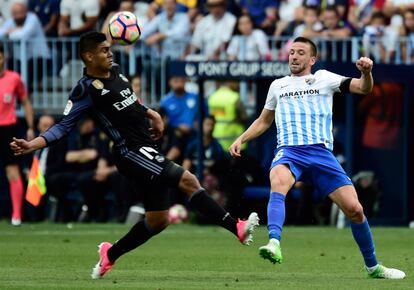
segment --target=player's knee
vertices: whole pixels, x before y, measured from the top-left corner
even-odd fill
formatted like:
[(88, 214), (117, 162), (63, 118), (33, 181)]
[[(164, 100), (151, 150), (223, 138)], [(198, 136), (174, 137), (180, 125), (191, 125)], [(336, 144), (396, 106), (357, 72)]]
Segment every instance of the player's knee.
[(157, 217), (147, 218), (147, 221), (148, 225), (153, 232), (158, 233), (162, 231), (167, 227), (168, 227), (169, 223), (168, 215), (168, 211), (166, 211), (166, 213), (162, 215), (158, 215)]
[(353, 222), (358, 223), (362, 223), (364, 220), (364, 216), (363, 209), (362, 205), (358, 202), (351, 206), (348, 210), (348, 216), (351, 220)]
[(8, 180), (10, 181), (14, 181), (19, 179), (20, 177), (19, 167), (16, 165), (8, 165), (10, 166), (6, 166), (6, 175)]
[(281, 192), (286, 192), (288, 191), (290, 186), (287, 181), (282, 178), (281, 178), (278, 176), (274, 176), (271, 180), (271, 187), (272, 191)]
[(179, 185), (179, 189), (188, 195), (189, 195), (197, 191), (201, 188), (201, 186), (198, 180), (195, 175), (186, 170), (182, 176)]

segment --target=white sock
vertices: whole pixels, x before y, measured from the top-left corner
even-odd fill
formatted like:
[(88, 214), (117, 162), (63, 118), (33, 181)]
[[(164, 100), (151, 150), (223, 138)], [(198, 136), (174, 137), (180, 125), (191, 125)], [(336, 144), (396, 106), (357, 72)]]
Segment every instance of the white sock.
[(378, 264), (372, 267), (367, 267), (366, 265), (366, 271), (367, 269), (368, 273), (371, 273), (375, 271), (378, 266)]
[(279, 247), (280, 245), (280, 241), (274, 238), (270, 239), (270, 242), (276, 243)]

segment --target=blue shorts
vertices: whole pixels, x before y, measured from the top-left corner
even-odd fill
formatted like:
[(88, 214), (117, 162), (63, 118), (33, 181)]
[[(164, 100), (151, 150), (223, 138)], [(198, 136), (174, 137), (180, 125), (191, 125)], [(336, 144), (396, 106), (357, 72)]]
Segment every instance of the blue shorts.
[(313, 145), (282, 146), (275, 150), (275, 156), (271, 165), (271, 169), (279, 164), (283, 164), (288, 165), (295, 178), (296, 181), (303, 181), (306, 183), (310, 182), (315, 188), (315, 190), (319, 197), (325, 197), (327, 196), (338, 188), (345, 185), (352, 185), (352, 182), (334, 156), (333, 153), (322, 144), (317, 144)]

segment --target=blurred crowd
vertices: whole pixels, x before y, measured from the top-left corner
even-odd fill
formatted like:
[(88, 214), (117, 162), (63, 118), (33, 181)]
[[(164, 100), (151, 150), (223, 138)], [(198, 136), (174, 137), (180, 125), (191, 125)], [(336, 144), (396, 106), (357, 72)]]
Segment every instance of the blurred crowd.
[[(28, 50), (28, 58), (40, 60), (51, 57), (46, 37), (77, 37), (86, 31), (97, 30), (107, 33), (108, 20), (118, 11), (129, 11), (136, 14), (142, 31), (141, 41), (163, 57), (203, 60), (286, 60), (290, 41), (285, 41), (277, 56), (272, 54), (269, 39), (283, 37), (288, 40), (298, 36), (334, 40), (342, 40), (354, 36), (362, 36), (361, 53), (386, 63), (399, 51), (406, 61), (414, 61), (414, 0), (215, 0), (166, 0), (144, 1), (86, 0), (0, 0), (0, 39), (32, 39), (37, 42)], [(47, 194), (33, 219), (40, 220), (48, 218), (54, 221), (125, 221), (130, 207), (140, 203), (140, 192), (132, 192), (129, 182), (118, 173), (111, 156), (111, 143), (95, 126), (93, 120), (84, 117), (70, 136), (55, 146), (37, 153), (46, 179)], [(203, 107), (203, 185), (219, 203), (236, 215), (246, 186), (266, 186), (266, 175), (275, 141), (272, 134), (265, 150), (260, 151), (259, 158), (250, 156), (247, 147), (242, 159), (230, 159), (227, 151), (228, 147), (244, 130), (249, 121), (249, 116), (240, 98), (238, 82), (220, 81), (213, 84)], [(194, 173), (199, 165), (197, 133), (199, 126), (198, 95), (189, 88), (184, 77), (171, 76), (168, 82), (169, 92), (161, 100), (157, 109), (163, 117), (166, 125), (165, 134), (159, 145), (160, 152)], [(398, 156), (401, 120), (403, 88), (397, 84), (384, 83), (376, 85), (374, 92), (363, 100), (357, 110), (362, 114), (363, 146), (378, 154), (363, 164), (380, 160), (385, 151), (393, 163)], [(292, 197), (300, 202), (296, 207), (302, 216), (288, 217), (288, 221), (309, 222), (312, 218), (303, 215), (303, 206), (308, 207), (310, 194), (297, 197)], [(53, 115), (41, 115), (37, 120), (37, 133), (41, 133), (55, 122)], [(137, 75), (129, 77), (138, 100), (142, 101), (141, 77)], [(389, 179), (382, 170), (384, 164), (372, 164), (367, 168), (385, 180)], [(371, 176), (368, 186), (364, 175), (355, 182), (364, 181), (361, 191), (379, 186)], [(179, 192), (171, 192), (171, 204), (187, 202)], [(318, 223), (326, 223), (326, 209), (323, 214), (312, 212), (313, 219), (319, 215)], [(345, 161), (343, 151), (338, 143), (336, 154), (342, 165)], [(311, 192), (307, 187), (299, 185), (295, 190)], [(127, 52), (132, 47), (120, 47)], [(384, 108), (384, 102), (394, 104)], [(369, 158), (368, 154), (361, 154), (363, 158)]]
[(49, 52), (44, 37), (77, 37), (88, 30), (101, 30), (106, 33), (109, 20), (116, 11), (129, 11), (136, 14), (142, 31), (142, 42), (164, 56), (173, 58), (247, 60), (286, 59), (286, 52), (291, 42), (284, 43), (282, 49), (276, 56), (271, 54), (268, 37), (276, 39), (283, 37), (288, 39), (300, 36), (341, 41), (353, 36), (361, 36), (363, 40), (361, 46), (362, 54), (373, 57), (378, 61), (391, 61), (397, 50), (403, 61), (411, 61), (414, 56), (414, 0), (216, 0), (145, 0), (139, 1), (127, 0), (121, 1), (111, 0), (0, 0), (0, 38), (19, 39), (36, 39), (37, 44), (31, 53), (38, 56), (47, 57)]

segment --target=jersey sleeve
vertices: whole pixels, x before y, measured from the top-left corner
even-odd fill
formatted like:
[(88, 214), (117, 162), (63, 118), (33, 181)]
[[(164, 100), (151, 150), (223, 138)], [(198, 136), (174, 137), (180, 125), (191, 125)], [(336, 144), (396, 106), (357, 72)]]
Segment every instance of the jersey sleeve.
[(20, 76), (18, 75), (17, 74), (16, 83), (16, 89), (15, 94), (16, 92), (16, 97), (21, 101), (27, 98), (28, 97), (28, 93), (26, 88)]
[(90, 97), (87, 93), (85, 88), (83, 84), (79, 83), (72, 91), (70, 94), (69, 99), (63, 113), (63, 117), (61, 121), (50, 128), (46, 132), (41, 135), (46, 141), (49, 146), (66, 136), (75, 126), (82, 115), (90, 109), (92, 105), (92, 101)]
[(326, 80), (327, 84), (329, 87), (333, 92), (340, 92), (340, 86), (342, 82), (345, 77), (341, 75), (324, 70), (321, 72), (325, 75), (323, 75), (324, 80)]
[(274, 81), (270, 86), (268, 92), (266, 100), (264, 107), (264, 109), (271, 110), (275, 110), (277, 105), (276, 90), (276, 85)]

